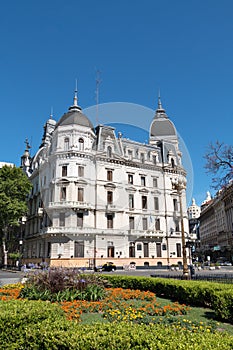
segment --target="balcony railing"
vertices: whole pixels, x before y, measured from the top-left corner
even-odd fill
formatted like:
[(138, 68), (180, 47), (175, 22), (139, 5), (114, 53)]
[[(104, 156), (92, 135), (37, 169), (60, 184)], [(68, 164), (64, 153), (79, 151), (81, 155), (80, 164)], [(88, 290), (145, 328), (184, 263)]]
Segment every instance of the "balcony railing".
[(84, 209), (86, 210), (91, 209), (91, 204), (87, 202), (75, 201), (60, 201), (58, 202), (49, 202), (48, 208), (51, 209), (58, 209), (67, 208), (80, 209)]
[(86, 236), (105, 235), (117, 235), (122, 236), (120, 235), (125, 235), (125, 231), (118, 229), (100, 229), (88, 227), (71, 227), (61, 226), (55, 227), (50, 226), (52, 227), (47, 227), (44, 231), (44, 233), (47, 233), (53, 235), (60, 234), (65, 236), (68, 235), (82, 235)]

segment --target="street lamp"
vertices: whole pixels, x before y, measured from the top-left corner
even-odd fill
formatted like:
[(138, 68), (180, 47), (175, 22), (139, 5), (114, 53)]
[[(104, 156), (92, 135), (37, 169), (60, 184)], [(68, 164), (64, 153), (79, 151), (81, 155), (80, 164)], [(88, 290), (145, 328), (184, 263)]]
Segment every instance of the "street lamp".
[(185, 239), (184, 222), (183, 215), (182, 196), (183, 190), (187, 189), (186, 188), (186, 178), (182, 176), (179, 177), (175, 179), (172, 179), (172, 187), (177, 193), (179, 197), (180, 207), (180, 215), (181, 227), (182, 245), (183, 265), (183, 277), (184, 279), (188, 279), (189, 277), (189, 271), (188, 267), (186, 249)]
[(22, 258), (23, 248), (22, 250), (23, 246), (23, 227), (26, 223), (27, 218), (25, 216), (21, 218), (20, 225), (20, 232), (19, 249), (19, 259), (18, 268), (19, 272), (21, 270)]

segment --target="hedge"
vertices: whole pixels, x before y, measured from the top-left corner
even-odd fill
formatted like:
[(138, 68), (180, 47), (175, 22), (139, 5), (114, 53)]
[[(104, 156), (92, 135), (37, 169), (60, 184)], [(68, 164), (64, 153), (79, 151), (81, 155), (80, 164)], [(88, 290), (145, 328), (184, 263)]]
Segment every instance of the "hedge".
[(178, 329), (170, 326), (154, 324), (148, 325), (141, 325), (129, 323), (100, 323), (89, 325), (84, 325), (71, 321), (66, 320), (64, 315), (58, 306), (54, 305), (49, 302), (12, 300), (13, 301), (0, 301), (0, 348), (6, 350), (95, 350), (127, 350), (131, 349), (138, 350), (211, 350), (231, 350), (233, 347), (233, 337), (226, 333), (217, 332), (208, 334), (207, 330), (197, 333), (180, 328)]
[(112, 275), (102, 275), (102, 278), (107, 279), (113, 287), (118, 287), (143, 290), (144, 291), (149, 291), (154, 292), (157, 296), (166, 298), (193, 306), (208, 307), (214, 310), (217, 318), (223, 320), (233, 323), (233, 285), (203, 281), (179, 280), (163, 278), (156, 278)]

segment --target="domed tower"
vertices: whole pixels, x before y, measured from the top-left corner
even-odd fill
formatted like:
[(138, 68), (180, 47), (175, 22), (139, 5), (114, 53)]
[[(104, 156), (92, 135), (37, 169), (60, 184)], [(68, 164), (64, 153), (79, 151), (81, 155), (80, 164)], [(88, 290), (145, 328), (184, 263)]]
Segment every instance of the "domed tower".
[(82, 108), (78, 105), (77, 90), (75, 90), (74, 100), (73, 101), (73, 105), (69, 107), (69, 110), (61, 117), (56, 126), (56, 127), (74, 124), (81, 126), (87, 127), (92, 129), (93, 131), (94, 129), (92, 122), (88, 119), (89, 118), (82, 113)]
[(150, 127), (150, 136), (149, 143), (158, 147), (161, 148), (161, 152), (162, 162), (165, 164), (171, 164), (173, 168), (174, 166), (181, 165), (181, 153), (179, 149), (178, 137), (176, 129), (174, 125), (167, 115), (165, 110), (162, 106), (161, 100), (159, 95), (158, 102), (158, 107), (155, 113), (155, 115)]
[(86, 152), (91, 151), (95, 138), (95, 134), (93, 125), (86, 115), (82, 112), (82, 108), (78, 105), (77, 90), (76, 88), (74, 96), (73, 105), (69, 107), (68, 111), (63, 115), (57, 123), (55, 129), (53, 138), (53, 142), (57, 151), (84, 151)]

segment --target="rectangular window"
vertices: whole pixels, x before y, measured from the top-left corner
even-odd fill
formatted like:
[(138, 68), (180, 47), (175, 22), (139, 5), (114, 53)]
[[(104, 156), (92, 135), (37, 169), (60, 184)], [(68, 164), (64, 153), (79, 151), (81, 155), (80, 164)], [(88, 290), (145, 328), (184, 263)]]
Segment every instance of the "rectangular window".
[(109, 214), (107, 216), (107, 228), (111, 228), (112, 230), (113, 226), (113, 215)]
[(174, 211), (178, 211), (178, 203), (177, 199), (173, 198), (173, 205)]
[(84, 242), (82, 241), (76, 242), (75, 240), (74, 249), (74, 257), (80, 257), (80, 258), (84, 257)]
[(54, 200), (54, 190), (52, 187), (50, 190), (50, 202), (53, 202)]
[(181, 244), (180, 243), (176, 243), (176, 249), (177, 257), (181, 257)]
[(132, 174), (128, 174), (128, 184), (133, 184), (133, 175)]
[(107, 181), (113, 181), (113, 174), (112, 170), (107, 170)]
[(147, 218), (142, 218), (142, 220), (143, 230), (147, 230), (148, 228), (148, 222)]
[(129, 217), (129, 229), (132, 230), (134, 229), (134, 217)]
[(134, 195), (133, 194), (129, 194), (129, 209), (134, 209)]
[(64, 141), (64, 150), (67, 151), (69, 150), (69, 138), (65, 138)]
[(153, 156), (153, 164), (156, 164), (157, 162), (157, 158), (154, 154)]
[(113, 246), (108, 246), (107, 249), (107, 256), (111, 258), (114, 258), (115, 252), (115, 247)]
[(175, 230), (176, 232), (180, 232), (179, 222), (177, 220), (175, 223)]
[(113, 192), (111, 191), (107, 191), (107, 204), (112, 204), (113, 202)]
[(160, 230), (160, 219), (155, 219), (155, 230)]
[(64, 227), (65, 225), (65, 213), (60, 213), (59, 216), (59, 225), (60, 227)]
[(61, 187), (60, 194), (60, 200), (62, 201), (66, 200), (66, 187)]
[(77, 213), (77, 227), (83, 227), (83, 213)]
[(83, 202), (84, 200), (84, 189), (82, 188), (78, 188), (78, 200), (79, 202)]
[(157, 257), (162, 257), (161, 244), (162, 243), (156, 243), (156, 253)]
[(128, 150), (128, 156), (129, 160), (132, 160), (133, 156), (133, 152), (130, 150)]
[(144, 257), (149, 257), (149, 244), (147, 243), (143, 243), (144, 255)]
[(141, 176), (141, 186), (146, 186), (146, 180), (145, 176)]
[(67, 166), (65, 165), (66, 166), (62, 166), (62, 177), (66, 177), (67, 175)]
[(145, 154), (143, 153), (140, 154), (140, 158), (142, 165), (145, 161)]
[(159, 210), (159, 201), (158, 197), (154, 197), (154, 210)]
[(157, 178), (153, 178), (153, 187), (156, 188), (158, 187), (158, 179)]
[(134, 242), (130, 242), (129, 251), (129, 255), (130, 259), (131, 257), (135, 257), (135, 243)]
[(51, 242), (48, 242), (47, 245), (47, 257), (50, 257), (51, 253)]
[(147, 196), (142, 196), (142, 209), (147, 209)]
[(82, 166), (78, 166), (78, 175), (79, 177), (83, 177), (84, 175), (84, 167)]

